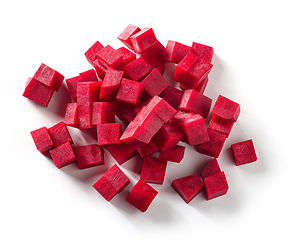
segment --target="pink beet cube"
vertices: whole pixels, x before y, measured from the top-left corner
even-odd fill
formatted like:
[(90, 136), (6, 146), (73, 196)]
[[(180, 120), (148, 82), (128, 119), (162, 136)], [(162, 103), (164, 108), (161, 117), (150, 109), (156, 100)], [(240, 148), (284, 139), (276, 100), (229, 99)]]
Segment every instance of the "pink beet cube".
[(219, 173), (217, 173), (215, 174), (206, 178), (204, 178), (204, 187), (207, 201), (212, 199), (226, 194), (228, 190), (228, 184), (224, 173), (223, 171)]
[(143, 87), (141, 83), (131, 80), (123, 78), (120, 85), (116, 98), (117, 101), (121, 101), (124, 102), (129, 103), (136, 106), (137, 105), (139, 104), (143, 89)]
[(180, 195), (187, 204), (200, 193), (204, 185), (204, 184), (200, 178), (197, 174), (193, 174), (195, 175), (191, 175), (177, 179), (173, 180), (172, 185), (171, 185), (176, 192)]
[(128, 196), (127, 195), (126, 201), (136, 208), (143, 212), (145, 212), (148, 208), (158, 193), (157, 191), (144, 181), (140, 179), (135, 185), (132, 189)]
[(68, 103), (66, 109), (64, 121), (65, 125), (73, 127), (79, 127), (78, 122), (78, 118), (77, 103)]
[(192, 44), (191, 52), (195, 54), (204, 60), (208, 62), (211, 62), (214, 52), (213, 48), (209, 46), (194, 42)]
[(69, 132), (64, 122), (62, 121), (60, 122), (49, 128), (48, 127), (48, 132), (50, 136), (55, 147), (61, 146), (63, 144), (68, 143), (73, 144), (73, 142)]
[(143, 79), (151, 70), (151, 66), (141, 57), (139, 57), (125, 66), (124, 67), (123, 69), (125, 73), (125, 77), (135, 81), (139, 81)]
[(159, 158), (165, 160), (165, 161), (169, 161), (177, 163), (180, 163), (184, 156), (185, 148), (184, 146), (176, 145), (175, 147), (168, 149), (167, 149), (163, 151), (161, 150), (159, 153)]
[(239, 116), (240, 112), (240, 105), (237, 103), (221, 95), (219, 95), (211, 112), (212, 118), (214, 120), (221, 123), (236, 122)]
[(257, 158), (254, 146), (252, 140), (252, 139), (237, 143), (231, 145), (231, 147), (233, 154), (236, 166), (249, 163), (254, 162), (258, 159)]
[(170, 104), (173, 108), (178, 109), (179, 106), (184, 92), (179, 89), (169, 86), (162, 92), (161, 96), (166, 102)]
[(96, 53), (105, 47), (98, 41), (97, 41), (84, 53), (86, 54), (84, 54), (89, 63), (93, 66), (94, 66), (93, 62), (96, 60), (97, 56)]
[(165, 58), (166, 60), (177, 64), (191, 51), (191, 47), (180, 43), (175, 41), (168, 40), (166, 47), (165, 54)]
[(77, 86), (78, 82), (82, 82), (80, 76), (74, 76), (76, 77), (69, 78), (65, 80), (69, 90), (71, 96), (76, 103), (77, 100)]
[(120, 137), (122, 133), (121, 123), (107, 123), (105, 124), (98, 124), (97, 127), (97, 136), (98, 144), (100, 145), (104, 145), (119, 144), (120, 142)]
[(204, 179), (207, 177), (208, 177), (221, 172), (218, 162), (216, 158), (214, 158), (210, 161), (209, 161), (203, 169), (201, 173), (201, 178)]
[(155, 36), (154, 32), (152, 28), (146, 28), (148, 27), (144, 28), (138, 32), (130, 36), (130, 39), (132, 43), (133, 49), (136, 53), (140, 53), (147, 49), (157, 42), (158, 41)]
[(156, 68), (161, 74), (163, 74), (165, 69), (165, 65), (159, 60), (155, 57), (148, 51), (146, 51), (150, 49), (146, 49), (141, 55), (140, 58), (141, 58), (145, 61), (149, 68), (149, 71), (151, 71)]
[(104, 163), (104, 151), (101, 147), (96, 144), (92, 144), (83, 146), (75, 147), (74, 146), (74, 150), (77, 160), (77, 162), (79, 169), (83, 169), (92, 167), (105, 164)]
[(60, 169), (61, 168), (70, 164), (76, 161), (76, 157), (71, 146), (69, 142), (67, 142), (49, 151), (50, 154), (56, 167)]
[(118, 144), (108, 145), (107, 148), (111, 155), (112, 155), (119, 165), (123, 164), (123, 163), (132, 158), (138, 154), (136, 148), (136, 146), (130, 145), (126, 145), (122, 143)]
[(121, 47), (115, 50), (122, 55), (123, 61), (123, 66), (124, 66), (136, 59), (136, 54), (132, 52), (126, 48), (125, 47)]
[(130, 182), (126, 175), (122, 172), (120, 168), (115, 164), (92, 186), (108, 201), (110, 201), (115, 195), (123, 190)]
[(149, 143), (142, 146), (137, 147), (137, 150), (140, 156), (140, 157), (145, 158), (143, 157), (148, 156), (155, 152), (159, 150), (159, 148), (153, 140), (152, 138), (151, 141)]
[(234, 122), (222, 123), (215, 121), (216, 120), (211, 119), (209, 124), (208, 127), (210, 129), (220, 132), (224, 134), (228, 137), (231, 131), (234, 124)]
[(123, 63), (123, 59), (122, 55), (109, 45), (107, 45), (96, 53), (97, 58), (100, 64), (101, 65), (107, 69), (108, 68), (120, 69), (121, 68)]
[(141, 29), (138, 27), (131, 24), (129, 24), (117, 38), (129, 48), (132, 50), (133, 50), (132, 41), (131, 43), (130, 37), (134, 34), (140, 31)]
[(166, 170), (167, 165), (167, 161), (158, 158), (152, 157), (144, 157), (143, 163), (141, 171), (140, 179), (141, 179), (148, 183), (161, 184), (163, 184)]
[(96, 73), (94, 69), (92, 69), (79, 73), (79, 77), (80, 76), (82, 82), (91, 82), (98, 81), (98, 79)]
[(51, 138), (46, 127), (41, 127), (43, 128), (40, 128), (30, 132), (36, 147), (39, 152), (44, 153), (54, 148), (54, 146)]
[(165, 51), (165, 47), (157, 40), (157, 42), (156, 42), (151, 46), (145, 50), (142, 54), (146, 55), (146, 54), (151, 56), (158, 60), (159, 62), (164, 63), (166, 62), (164, 55)]
[(116, 102), (93, 102), (92, 107), (92, 125), (95, 125), (107, 123), (114, 123), (115, 121)]

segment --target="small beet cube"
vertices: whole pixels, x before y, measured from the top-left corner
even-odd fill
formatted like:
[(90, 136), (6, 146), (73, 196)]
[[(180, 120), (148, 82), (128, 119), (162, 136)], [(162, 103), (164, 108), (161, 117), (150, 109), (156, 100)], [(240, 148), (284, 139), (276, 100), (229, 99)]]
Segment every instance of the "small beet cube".
[(92, 107), (92, 125), (102, 124), (107, 123), (114, 123), (115, 121), (115, 115), (116, 103), (114, 102), (93, 102)]
[(165, 53), (165, 57), (166, 61), (169, 61), (177, 64), (191, 51), (191, 47), (180, 43), (175, 41), (168, 40), (166, 47)]
[(184, 146), (177, 145), (173, 148), (167, 149), (163, 151), (161, 150), (159, 153), (159, 158), (164, 160), (178, 163), (182, 160), (184, 156), (185, 148)]
[(50, 136), (46, 127), (41, 127), (43, 128), (40, 128), (30, 132), (36, 147), (39, 152), (44, 153), (54, 148), (54, 146)]
[(151, 70), (151, 66), (141, 57), (139, 57), (125, 66), (124, 67), (123, 69), (125, 73), (125, 77), (135, 81), (139, 81), (145, 77)]
[(69, 142), (67, 142), (49, 151), (50, 154), (56, 167), (60, 169), (61, 168), (70, 164), (76, 161), (76, 157), (71, 146)]
[(96, 41), (84, 54), (89, 63), (93, 66), (95, 65), (92, 63), (96, 60), (97, 56), (96, 53), (105, 47), (98, 41)]
[(94, 69), (92, 69), (79, 73), (79, 77), (80, 76), (82, 82), (89, 82), (98, 81), (98, 79), (96, 75), (96, 73)]
[(141, 83), (131, 80), (123, 78), (120, 85), (116, 98), (117, 101), (121, 101), (124, 102), (129, 103), (136, 106), (137, 105), (139, 104), (143, 89), (143, 85)]
[(179, 89), (169, 86), (162, 92), (161, 96), (166, 102), (170, 104), (173, 108), (178, 109), (179, 106), (184, 92)]
[(53, 89), (56, 91), (58, 91), (65, 77), (58, 72), (46, 65), (42, 63), (34, 75), (33, 78)]
[(252, 140), (252, 139), (237, 143), (231, 145), (231, 147), (235, 161), (236, 166), (237, 166), (248, 163), (255, 162), (257, 159), (256, 153), (254, 147)]
[(218, 162), (216, 158), (214, 158), (210, 161), (209, 161), (203, 169), (201, 173), (201, 178), (204, 179), (207, 177), (208, 177), (221, 172)]
[(120, 69), (121, 68), (123, 63), (123, 59), (122, 55), (109, 45), (107, 45), (107, 46), (103, 48), (96, 53), (97, 58), (99, 61), (100, 65), (101, 65), (107, 69), (108, 67), (116, 69)]
[(136, 59), (136, 54), (132, 52), (126, 48), (125, 47), (121, 47), (115, 50), (122, 55), (123, 61), (123, 66), (124, 66)]
[(138, 154), (136, 148), (136, 146), (123, 144), (124, 143), (119, 143), (121, 144), (115, 144), (107, 146), (107, 148), (111, 155), (112, 155), (119, 165), (123, 164), (123, 163), (132, 158)]
[(142, 58), (146, 63), (149, 68), (149, 71), (151, 71), (156, 68), (161, 74), (163, 74), (165, 69), (165, 65), (159, 60), (156, 58), (151, 54), (147, 51), (144, 51), (139, 58)]
[(101, 145), (107, 145), (116, 144), (120, 143), (120, 137), (122, 133), (121, 124), (119, 123), (107, 123), (105, 124), (98, 124), (97, 127), (97, 134), (98, 144)]
[(145, 158), (143, 157), (148, 156), (155, 152), (159, 150), (159, 148), (153, 140), (152, 138), (151, 141), (149, 143), (142, 146), (137, 147), (137, 150), (140, 156), (140, 157)]
[(69, 90), (71, 96), (76, 103), (77, 100), (77, 86), (78, 82), (82, 82), (80, 76), (74, 76), (76, 77), (69, 78), (65, 80)]
[(236, 122), (239, 116), (240, 112), (240, 105), (237, 103), (221, 95), (219, 95), (211, 112), (212, 118), (214, 120), (221, 123), (234, 122)]
[(104, 164), (104, 152), (102, 148), (96, 144), (92, 144), (90, 145), (81, 146), (77, 147), (74, 147), (74, 151), (77, 159), (78, 168), (83, 169)]
[(129, 48), (132, 50), (133, 50), (132, 41), (131, 43), (130, 37), (134, 34), (140, 31), (141, 29), (138, 27), (131, 24), (129, 24), (117, 38), (124, 44)]
[(157, 42), (156, 42), (151, 46), (145, 50), (142, 54), (146, 55), (147, 54), (157, 59), (159, 62), (163, 63), (167, 62), (166, 61), (164, 54), (165, 52), (165, 48), (157, 39)]
[(66, 108), (65, 117), (64, 121), (65, 125), (73, 127), (79, 127), (78, 124), (78, 118), (77, 103), (68, 103)]
[(220, 123), (211, 119), (209, 124), (208, 127), (210, 129), (212, 129), (219, 132), (226, 134), (227, 136), (228, 137), (231, 131), (234, 124), (234, 122), (222, 123)]
[(212, 47), (198, 43), (194, 42), (192, 44), (191, 52), (195, 54), (204, 60), (208, 62), (211, 62), (213, 55), (214, 51)]
[(191, 175), (177, 179), (173, 180), (172, 184), (171, 185), (176, 192), (180, 195), (187, 204), (200, 193), (204, 185), (204, 184), (200, 178), (197, 174), (193, 174), (195, 175)]
[(226, 194), (228, 190), (228, 184), (224, 173), (223, 171), (219, 173), (217, 173), (215, 174), (206, 178), (204, 178), (204, 185), (206, 197), (207, 200), (211, 200), (212, 199)]
[(68, 142), (68, 143), (73, 144), (73, 142), (69, 132), (64, 122), (62, 121), (60, 122), (49, 128), (48, 127), (48, 132), (51, 138), (55, 148), (56, 147), (57, 147)]
[(144, 181), (140, 179), (135, 185), (132, 189), (128, 196), (127, 195), (126, 201), (141, 211), (144, 212), (147, 210), (151, 203), (154, 199), (158, 193), (157, 191)]
[(136, 33), (130, 36), (130, 39), (132, 43), (133, 49), (136, 53), (140, 53), (147, 49), (153, 45), (158, 41), (156, 38), (156, 37), (152, 28), (143, 28), (143, 29)]

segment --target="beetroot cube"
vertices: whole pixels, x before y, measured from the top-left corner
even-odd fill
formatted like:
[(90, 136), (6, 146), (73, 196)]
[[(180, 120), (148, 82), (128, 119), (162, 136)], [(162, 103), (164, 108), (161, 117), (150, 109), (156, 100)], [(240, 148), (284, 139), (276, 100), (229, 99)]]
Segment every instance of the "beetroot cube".
[(78, 82), (82, 82), (80, 76), (75, 76), (77, 77), (71, 77), (73, 78), (66, 79), (66, 83), (67, 85), (71, 96), (76, 103), (77, 99), (77, 86)]
[(165, 65), (159, 60), (156, 58), (151, 54), (147, 51), (145, 51), (141, 54), (140, 58), (141, 58), (145, 61), (149, 68), (149, 71), (151, 71), (155, 68), (162, 74), (163, 74), (165, 69)]
[(89, 168), (94, 166), (103, 165), (104, 163), (104, 151), (101, 147), (96, 144), (92, 144), (90, 145), (81, 146), (77, 147), (74, 147), (74, 150), (77, 160), (78, 167), (81, 169)]
[(155, 152), (159, 150), (159, 148), (153, 140), (152, 138), (151, 141), (149, 143), (142, 146), (137, 147), (137, 150), (140, 156), (140, 157), (145, 158), (143, 157), (148, 156)]
[(161, 150), (159, 153), (159, 158), (166, 161), (172, 161), (170, 162), (180, 163), (184, 156), (185, 148), (184, 146), (177, 145), (173, 148), (167, 149), (163, 151)]
[(140, 31), (141, 29), (138, 27), (131, 24), (129, 24), (124, 30), (117, 38), (129, 48), (132, 50), (133, 50), (132, 41), (131, 43), (130, 37), (134, 34)]
[(116, 103), (114, 102), (93, 102), (92, 107), (92, 125), (102, 124), (107, 123), (111, 123), (115, 122), (115, 115)]
[(123, 61), (123, 66), (124, 66), (136, 59), (136, 54), (132, 52), (126, 48), (124, 47), (122, 47), (115, 50), (122, 55)]
[(115, 144), (107, 146), (107, 148), (111, 155), (112, 155), (119, 165), (123, 164), (123, 163), (132, 158), (138, 154), (136, 148), (136, 146), (130, 145), (126, 145), (122, 143), (118, 144)]
[(44, 153), (54, 148), (54, 146), (51, 138), (46, 127), (41, 127), (43, 128), (40, 128), (30, 132), (36, 147), (39, 152)]
[(61, 168), (70, 164), (76, 161), (76, 157), (71, 146), (69, 142), (67, 142), (49, 151), (50, 154), (56, 167), (60, 169)]
[(61, 146), (63, 144), (68, 143), (73, 144), (73, 142), (69, 132), (64, 122), (62, 121), (60, 122), (49, 128), (48, 127), (48, 132), (50, 136), (55, 147)]
[(65, 125), (73, 127), (79, 127), (78, 122), (78, 118), (77, 103), (68, 103), (66, 108), (65, 117), (64, 121)]
[(97, 58), (94, 62), (93, 60), (93, 65), (99, 78), (102, 80), (105, 78), (105, 75), (107, 71), (107, 69), (100, 64)]
[(93, 62), (96, 60), (97, 56), (96, 53), (105, 47), (98, 41), (97, 41), (84, 53), (86, 54), (84, 54), (89, 63), (93, 66), (94, 66)]
[(152, 28), (143, 28), (143, 29), (129, 37), (132, 43), (133, 49), (136, 53), (140, 53), (147, 49), (157, 42), (158, 41), (156, 38)]
[(142, 54), (146, 55), (146, 54), (151, 56), (158, 60), (159, 62), (164, 63), (166, 62), (164, 54), (165, 52), (165, 47), (157, 40), (154, 44), (145, 50)]
[(120, 143), (120, 137), (122, 133), (121, 124), (119, 123), (107, 123), (105, 124), (98, 124), (97, 127), (97, 134), (98, 144), (101, 145), (107, 145), (116, 144)]
[(258, 159), (257, 158), (252, 139), (237, 143), (231, 145), (231, 147), (235, 161), (236, 166), (249, 163), (254, 162)]
[(161, 184), (163, 184), (166, 170), (167, 165), (167, 161), (158, 158), (152, 157), (144, 157), (143, 163), (141, 171), (140, 179), (141, 179), (148, 183)]
[(123, 59), (122, 55), (109, 45), (107, 45), (107, 46), (103, 48), (96, 53), (97, 58), (99, 61), (99, 63), (107, 69), (108, 67), (116, 69), (120, 69), (121, 68), (123, 63)]
[(139, 81), (145, 77), (151, 70), (151, 66), (141, 57), (139, 57), (125, 66), (124, 67), (125, 77), (135, 81)]
[(203, 81), (201, 81), (195, 89), (196, 91), (202, 94), (204, 94), (204, 92), (208, 83), (209, 79), (208, 80), (208, 76), (206, 76)]
[(58, 91), (65, 77), (58, 72), (46, 65), (42, 63), (34, 75), (33, 78), (53, 89), (56, 91)]
[(106, 102), (113, 101), (117, 98), (116, 97), (121, 81), (122, 77), (124, 72), (122, 71), (111, 68), (108, 68), (100, 91), (100, 101)]
[(204, 185), (204, 184), (200, 178), (197, 174), (193, 174), (195, 175), (191, 175), (177, 179), (173, 180), (172, 184), (171, 185), (176, 192), (180, 195), (187, 204), (200, 193)]
[(191, 51), (191, 47), (180, 43), (175, 41), (168, 40), (166, 47), (165, 53), (165, 57), (166, 61), (169, 61), (177, 64)]
[(228, 137), (231, 131), (234, 124), (234, 122), (222, 123), (220, 123), (212, 119), (211, 119), (209, 124), (208, 127), (210, 129), (212, 129), (219, 132), (226, 134), (227, 138)]
[(221, 95), (219, 95), (211, 112), (212, 118), (214, 120), (221, 123), (236, 122), (239, 116), (240, 112), (240, 105), (237, 103)]
[(142, 86), (143, 84), (145, 94), (150, 98), (154, 96), (154, 95), (158, 95), (166, 89), (169, 85), (169, 84), (167, 81), (159, 71), (155, 68), (141, 81)]
[(208, 177), (221, 172), (218, 162), (216, 158), (214, 158), (210, 161), (209, 161), (203, 169), (201, 173), (201, 178), (204, 179), (207, 177)]
[(205, 119), (208, 115), (212, 103), (212, 99), (209, 98), (192, 89), (187, 89), (189, 90), (185, 90), (181, 100), (181, 102), (179, 106), (179, 110), (188, 111), (188, 112), (192, 111), (193, 113), (201, 115)]
[(119, 167), (115, 164), (92, 186), (108, 201), (110, 201), (115, 195), (123, 190), (130, 182), (126, 175), (121, 171)]
[(127, 195), (126, 201), (141, 211), (144, 212), (147, 210), (151, 203), (154, 199), (158, 193), (157, 191), (144, 181), (140, 179), (135, 185), (132, 189), (128, 196)]
[(134, 113), (133, 109), (131, 109), (124, 114), (124, 119), (128, 121), (129, 122), (133, 121), (136, 116), (135, 111)]
[(162, 92), (161, 96), (166, 102), (170, 104), (173, 108), (178, 109), (179, 106), (184, 92), (179, 89), (169, 86)]
[(23, 96), (45, 107), (47, 107), (52, 96), (54, 91), (54, 89), (33, 78), (29, 78), (23, 94)]
[(206, 197), (207, 200), (211, 200), (212, 199), (226, 194), (228, 190), (228, 184), (224, 173), (223, 171), (219, 173), (217, 173), (215, 174), (206, 178), (204, 178), (204, 185)]
[(94, 69), (92, 69), (79, 73), (80, 79), (81, 77), (81, 82), (89, 82), (98, 81), (98, 79), (96, 75), (96, 73)]
[(208, 62), (211, 62), (213, 55), (214, 51), (212, 47), (198, 43), (194, 42), (192, 44), (191, 52), (195, 54), (204, 60)]
[(116, 98), (117, 101), (121, 101), (124, 102), (129, 103), (136, 106), (137, 105), (139, 104), (143, 89), (143, 87), (141, 83), (127, 79), (123, 78), (120, 85)]

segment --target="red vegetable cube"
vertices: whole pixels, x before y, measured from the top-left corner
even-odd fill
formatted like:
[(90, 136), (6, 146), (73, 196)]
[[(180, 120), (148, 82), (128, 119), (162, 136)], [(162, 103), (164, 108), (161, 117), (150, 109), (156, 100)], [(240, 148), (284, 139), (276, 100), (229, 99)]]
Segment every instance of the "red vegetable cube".
[(176, 145), (175, 147), (168, 149), (167, 149), (163, 151), (161, 150), (159, 153), (159, 158), (164, 160), (173, 162), (178, 163), (182, 160), (184, 156), (185, 148), (184, 146)]
[(131, 24), (129, 24), (124, 30), (117, 38), (129, 48), (132, 50), (133, 50), (132, 42), (131, 41), (130, 37), (134, 34), (140, 31), (141, 29), (138, 27)]
[(204, 92), (208, 83), (209, 79), (208, 80), (208, 76), (206, 76), (203, 81), (201, 81), (195, 89), (196, 91), (202, 94), (204, 94)]
[(67, 128), (64, 122), (62, 121), (60, 122), (49, 128), (48, 127), (48, 132), (51, 138), (55, 148), (56, 147), (57, 147), (68, 142), (68, 143), (73, 144), (73, 141)]
[(123, 164), (123, 163), (132, 158), (138, 154), (136, 148), (137, 146), (122, 144), (124, 143), (122, 143), (118, 144), (108, 145), (107, 148), (111, 155), (112, 155), (119, 165)]
[(96, 75), (96, 73), (94, 69), (92, 69), (79, 73), (79, 77), (80, 76), (82, 82), (91, 82), (98, 81), (98, 79)]
[(116, 103), (114, 102), (93, 102), (92, 105), (92, 125), (95, 125), (107, 123), (111, 123), (115, 122), (115, 117)]
[(165, 58), (166, 60), (177, 64), (191, 51), (191, 47), (175, 41), (168, 40), (166, 47), (165, 54)]
[(234, 122), (222, 123), (216, 121), (212, 119), (211, 119), (209, 124), (208, 127), (210, 129), (226, 134), (227, 138), (228, 137), (231, 131), (234, 124)]
[(158, 193), (157, 191), (144, 181), (140, 179), (135, 185), (132, 189), (128, 196), (127, 195), (126, 201), (136, 208), (143, 212), (145, 212), (148, 208)]
[(204, 187), (207, 201), (212, 199), (226, 194), (228, 190), (228, 184), (224, 173), (222, 170), (222, 172), (214, 174), (214, 175), (204, 178)]
[(36, 147), (39, 152), (44, 153), (54, 148), (54, 146), (50, 136), (46, 127), (41, 127), (43, 128), (40, 128), (30, 132)]
[(148, 156), (155, 152), (159, 150), (159, 148), (153, 140), (152, 138), (151, 141), (149, 143), (142, 146), (137, 147), (137, 150), (140, 156), (140, 157), (145, 158), (143, 157)]
[(65, 125), (73, 127), (77, 127), (78, 129), (79, 125), (78, 122), (78, 118), (77, 103), (68, 103), (66, 108), (65, 117), (64, 121)]
[(75, 147), (74, 146), (74, 150), (77, 160), (78, 168), (83, 169), (105, 164), (104, 163), (104, 151), (101, 147), (96, 144), (92, 144), (83, 146)]
[(122, 55), (123, 61), (123, 66), (124, 66), (136, 59), (136, 54), (132, 52), (126, 48), (125, 47), (121, 47), (115, 50)]
[(101, 145), (107, 145), (116, 144), (120, 143), (120, 137), (122, 133), (121, 123), (107, 123), (105, 124), (98, 124), (97, 127), (97, 134), (98, 144)]
[(131, 80), (123, 78), (120, 85), (116, 98), (117, 101), (121, 101), (124, 102), (129, 103), (136, 106), (137, 105), (139, 104), (143, 89), (143, 87), (141, 83)]
[(80, 76), (76, 76), (71, 78), (66, 79), (66, 83), (67, 85), (71, 96), (76, 103), (77, 99), (77, 86), (78, 82), (82, 82)]
[(97, 52), (104, 48), (104, 46), (98, 41), (97, 41), (84, 53), (86, 54), (84, 54), (89, 63), (93, 66), (94, 66), (93, 62), (97, 59)]
[(169, 86), (162, 92), (161, 96), (166, 102), (170, 104), (173, 108), (178, 109), (179, 106), (184, 92), (179, 89)]
[(145, 77), (151, 70), (151, 66), (141, 57), (139, 57), (125, 66), (124, 67), (123, 69), (125, 73), (125, 77), (135, 81), (139, 81)]
[(107, 69), (100, 64), (97, 58), (94, 62), (93, 60), (93, 65), (99, 78), (102, 80), (105, 78), (105, 75), (107, 71)]
[(231, 147), (233, 154), (236, 166), (249, 163), (254, 162), (258, 159), (257, 158), (252, 139), (237, 143), (231, 145)]
[(133, 49), (136, 53), (140, 53), (147, 49), (157, 42), (158, 41), (155, 36), (154, 32), (152, 28), (146, 28), (148, 27), (144, 28), (138, 32), (130, 36), (130, 39), (132, 43)]
[(142, 54), (146, 55), (146, 54), (151, 56), (158, 60), (159, 62), (164, 63), (166, 62), (164, 54), (165, 52), (165, 47), (157, 40), (154, 44), (145, 50), (144, 51)]
[(140, 57), (141, 58), (145, 61), (149, 68), (149, 71), (151, 71), (155, 68), (162, 74), (163, 74), (165, 69), (165, 65), (159, 60), (146, 50), (146, 51), (143, 52)]
[(195, 54), (204, 60), (208, 62), (211, 62), (214, 52), (213, 48), (209, 46), (194, 42), (192, 44), (191, 52)]
[(108, 67), (116, 69), (120, 69), (121, 68), (123, 63), (123, 59), (122, 55), (109, 45), (107, 45), (107, 46), (103, 48), (96, 53), (97, 58), (100, 64), (101, 65), (107, 69)]
[(76, 161), (76, 157), (71, 146), (69, 142), (67, 142), (49, 151), (50, 154), (56, 167), (60, 169), (61, 168), (70, 164)]
[(207, 177), (208, 177), (221, 172), (218, 162), (216, 158), (214, 158), (210, 161), (209, 161), (203, 169), (201, 173), (201, 178), (204, 179)]

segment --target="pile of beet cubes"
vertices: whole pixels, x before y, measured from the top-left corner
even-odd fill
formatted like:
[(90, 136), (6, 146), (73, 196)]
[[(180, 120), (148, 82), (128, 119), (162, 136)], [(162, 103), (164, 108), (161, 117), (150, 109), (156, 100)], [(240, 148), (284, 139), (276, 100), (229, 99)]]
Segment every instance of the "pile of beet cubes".
[[(228, 185), (224, 172), (220, 170), (217, 160), (225, 141), (238, 118), (240, 113), (240, 108), (239, 104), (223, 96), (219, 95), (211, 111), (211, 121), (207, 127), (204, 120), (210, 112), (212, 100), (203, 94), (208, 82), (208, 75), (212, 67), (213, 47), (193, 42), (192, 46), (188, 46), (175, 41), (169, 40), (165, 48), (157, 39), (152, 28), (140, 28), (129, 24), (117, 38), (127, 46), (115, 49), (109, 45), (104, 46), (98, 41), (84, 53), (93, 68), (72, 78), (65, 79), (73, 101), (67, 105), (65, 119), (49, 128), (44, 127), (30, 132), (38, 150), (42, 153), (49, 152), (56, 166), (61, 168), (74, 162), (82, 169), (93, 167), (104, 164), (104, 147), (108, 150), (118, 163), (108, 170), (93, 186), (108, 202), (131, 182), (121, 170), (119, 166), (138, 154), (144, 159), (139, 181), (135, 185), (125, 200), (143, 212), (147, 209), (157, 194), (156, 190), (148, 184), (163, 184), (166, 168), (168, 162), (180, 163), (184, 156), (185, 147), (177, 144), (181, 141), (195, 148), (199, 152), (212, 157), (211, 161), (206, 165), (200, 176), (196, 174), (176, 179), (172, 182), (172, 186), (187, 204), (204, 188), (207, 200), (226, 194)], [(58, 91), (64, 80), (64, 76), (42, 63), (34, 76), (28, 79), (23, 96), (36, 102), (46, 107), (54, 91)], [(231, 145), (236, 165), (252, 162), (257, 160), (252, 139)], [(82, 129), (96, 128), (95, 144), (77, 147), (73, 147), (73, 141), (66, 126)], [(173, 62), (176, 66), (172, 79), (179, 83), (178, 87), (169, 86), (168, 82), (163, 76), (166, 62)], [(159, 152), (159, 157), (150, 156), (155, 152)], [(115, 116), (117, 116), (121, 123), (115, 122)]]

